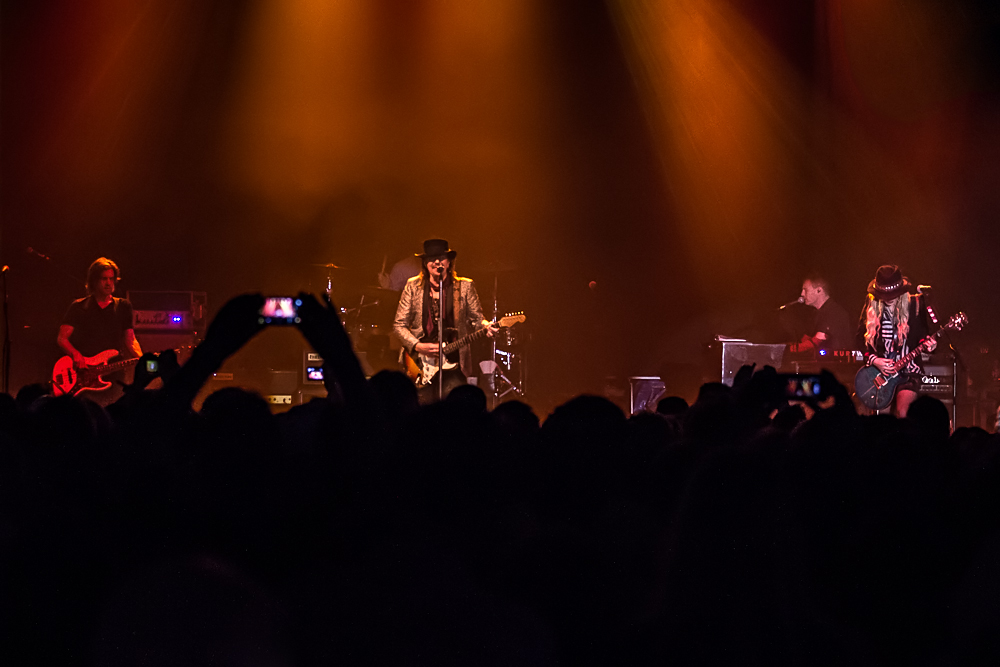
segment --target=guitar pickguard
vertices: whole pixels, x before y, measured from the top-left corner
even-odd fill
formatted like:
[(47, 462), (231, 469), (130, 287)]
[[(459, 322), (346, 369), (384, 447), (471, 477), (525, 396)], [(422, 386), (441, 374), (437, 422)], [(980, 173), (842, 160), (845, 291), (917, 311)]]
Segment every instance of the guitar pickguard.
[[(420, 376), (417, 381), (418, 385), (423, 386), (429, 384), (431, 380), (437, 373), (440, 368), (437, 362), (437, 357), (420, 354), (418, 354), (420, 365)], [(457, 367), (459, 363), (450, 361), (446, 356), (443, 366), (445, 371), (453, 369)]]

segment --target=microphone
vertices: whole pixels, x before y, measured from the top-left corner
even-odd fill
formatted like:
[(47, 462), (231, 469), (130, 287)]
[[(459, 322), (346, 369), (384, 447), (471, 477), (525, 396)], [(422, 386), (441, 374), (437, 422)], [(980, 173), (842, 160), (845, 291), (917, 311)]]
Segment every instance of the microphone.
[(925, 308), (933, 324), (938, 326), (939, 320), (930, 302), (930, 294), (932, 291), (932, 286), (928, 285), (917, 285), (917, 291), (918, 295), (928, 297), (924, 299), (925, 304)]
[(779, 307), (779, 310), (783, 310), (795, 304), (804, 303), (804, 299), (800, 296), (798, 299), (789, 302)]
[(26, 247), (26, 252), (34, 255), (42, 259), (47, 261), (51, 261), (51, 258), (37, 251), (32, 247)]

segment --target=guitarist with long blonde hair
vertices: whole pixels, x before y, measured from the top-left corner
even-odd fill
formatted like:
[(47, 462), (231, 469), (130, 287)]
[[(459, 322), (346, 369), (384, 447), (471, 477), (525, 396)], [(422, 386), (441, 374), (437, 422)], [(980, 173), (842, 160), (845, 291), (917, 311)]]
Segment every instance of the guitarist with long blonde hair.
[[(88, 296), (75, 301), (70, 305), (58, 332), (57, 343), (72, 359), (72, 365), (75, 370), (104, 365), (111, 361), (121, 359), (142, 357), (142, 351), (134, 332), (134, 315), (132, 305), (127, 299), (112, 296), (120, 279), (120, 271), (116, 263), (104, 256), (94, 261), (88, 269), (86, 287)], [(101, 391), (89, 391), (86, 397), (106, 405), (121, 395), (120, 383), (115, 382), (112, 386)], [(110, 380), (121, 379), (111, 375)]]
[[(919, 294), (911, 294), (913, 286), (896, 265), (882, 265), (878, 270), (875, 277), (868, 286), (868, 297), (860, 319), (857, 337), (858, 348), (864, 351), (866, 365), (876, 367), (884, 375), (892, 375), (896, 371), (901, 377), (894, 398), (896, 415), (905, 418), (909, 406), (917, 396), (919, 385), (919, 376), (922, 372), (918, 356), (908, 362), (905, 368), (894, 368), (895, 363), (911, 352), (929, 334), (929, 324), (926, 309)], [(927, 351), (933, 351), (938, 343), (932, 338), (925, 343)]]

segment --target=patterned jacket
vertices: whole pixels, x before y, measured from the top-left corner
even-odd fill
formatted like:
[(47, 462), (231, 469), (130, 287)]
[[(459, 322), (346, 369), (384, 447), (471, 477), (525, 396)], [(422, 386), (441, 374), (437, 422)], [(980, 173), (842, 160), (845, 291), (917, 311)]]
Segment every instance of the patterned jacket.
[[(402, 292), (394, 321), (394, 333), (403, 345), (399, 359), (402, 365), (404, 351), (411, 353), (416, 345), (425, 334), (423, 326), (423, 300), (424, 280), (421, 274), (408, 280)], [(457, 336), (462, 337), (483, 327), (483, 316), (481, 304), (473, 280), (466, 278), (458, 277), (452, 281), (453, 297), (455, 304)], [(470, 347), (466, 346), (460, 349), (460, 368), (466, 376), (476, 375), (472, 364)]]

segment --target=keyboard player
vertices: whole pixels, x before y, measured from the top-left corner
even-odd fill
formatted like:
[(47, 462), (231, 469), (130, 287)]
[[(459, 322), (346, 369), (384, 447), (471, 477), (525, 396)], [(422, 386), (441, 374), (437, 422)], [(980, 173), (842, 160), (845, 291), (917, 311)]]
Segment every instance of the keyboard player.
[(855, 329), (845, 309), (830, 296), (829, 282), (819, 273), (810, 273), (803, 282), (800, 298), (801, 303), (816, 309), (815, 318), (812, 325), (807, 330), (813, 331), (804, 335), (799, 343), (790, 346), (791, 352), (808, 352), (820, 349), (829, 350), (848, 350), (854, 347)]

